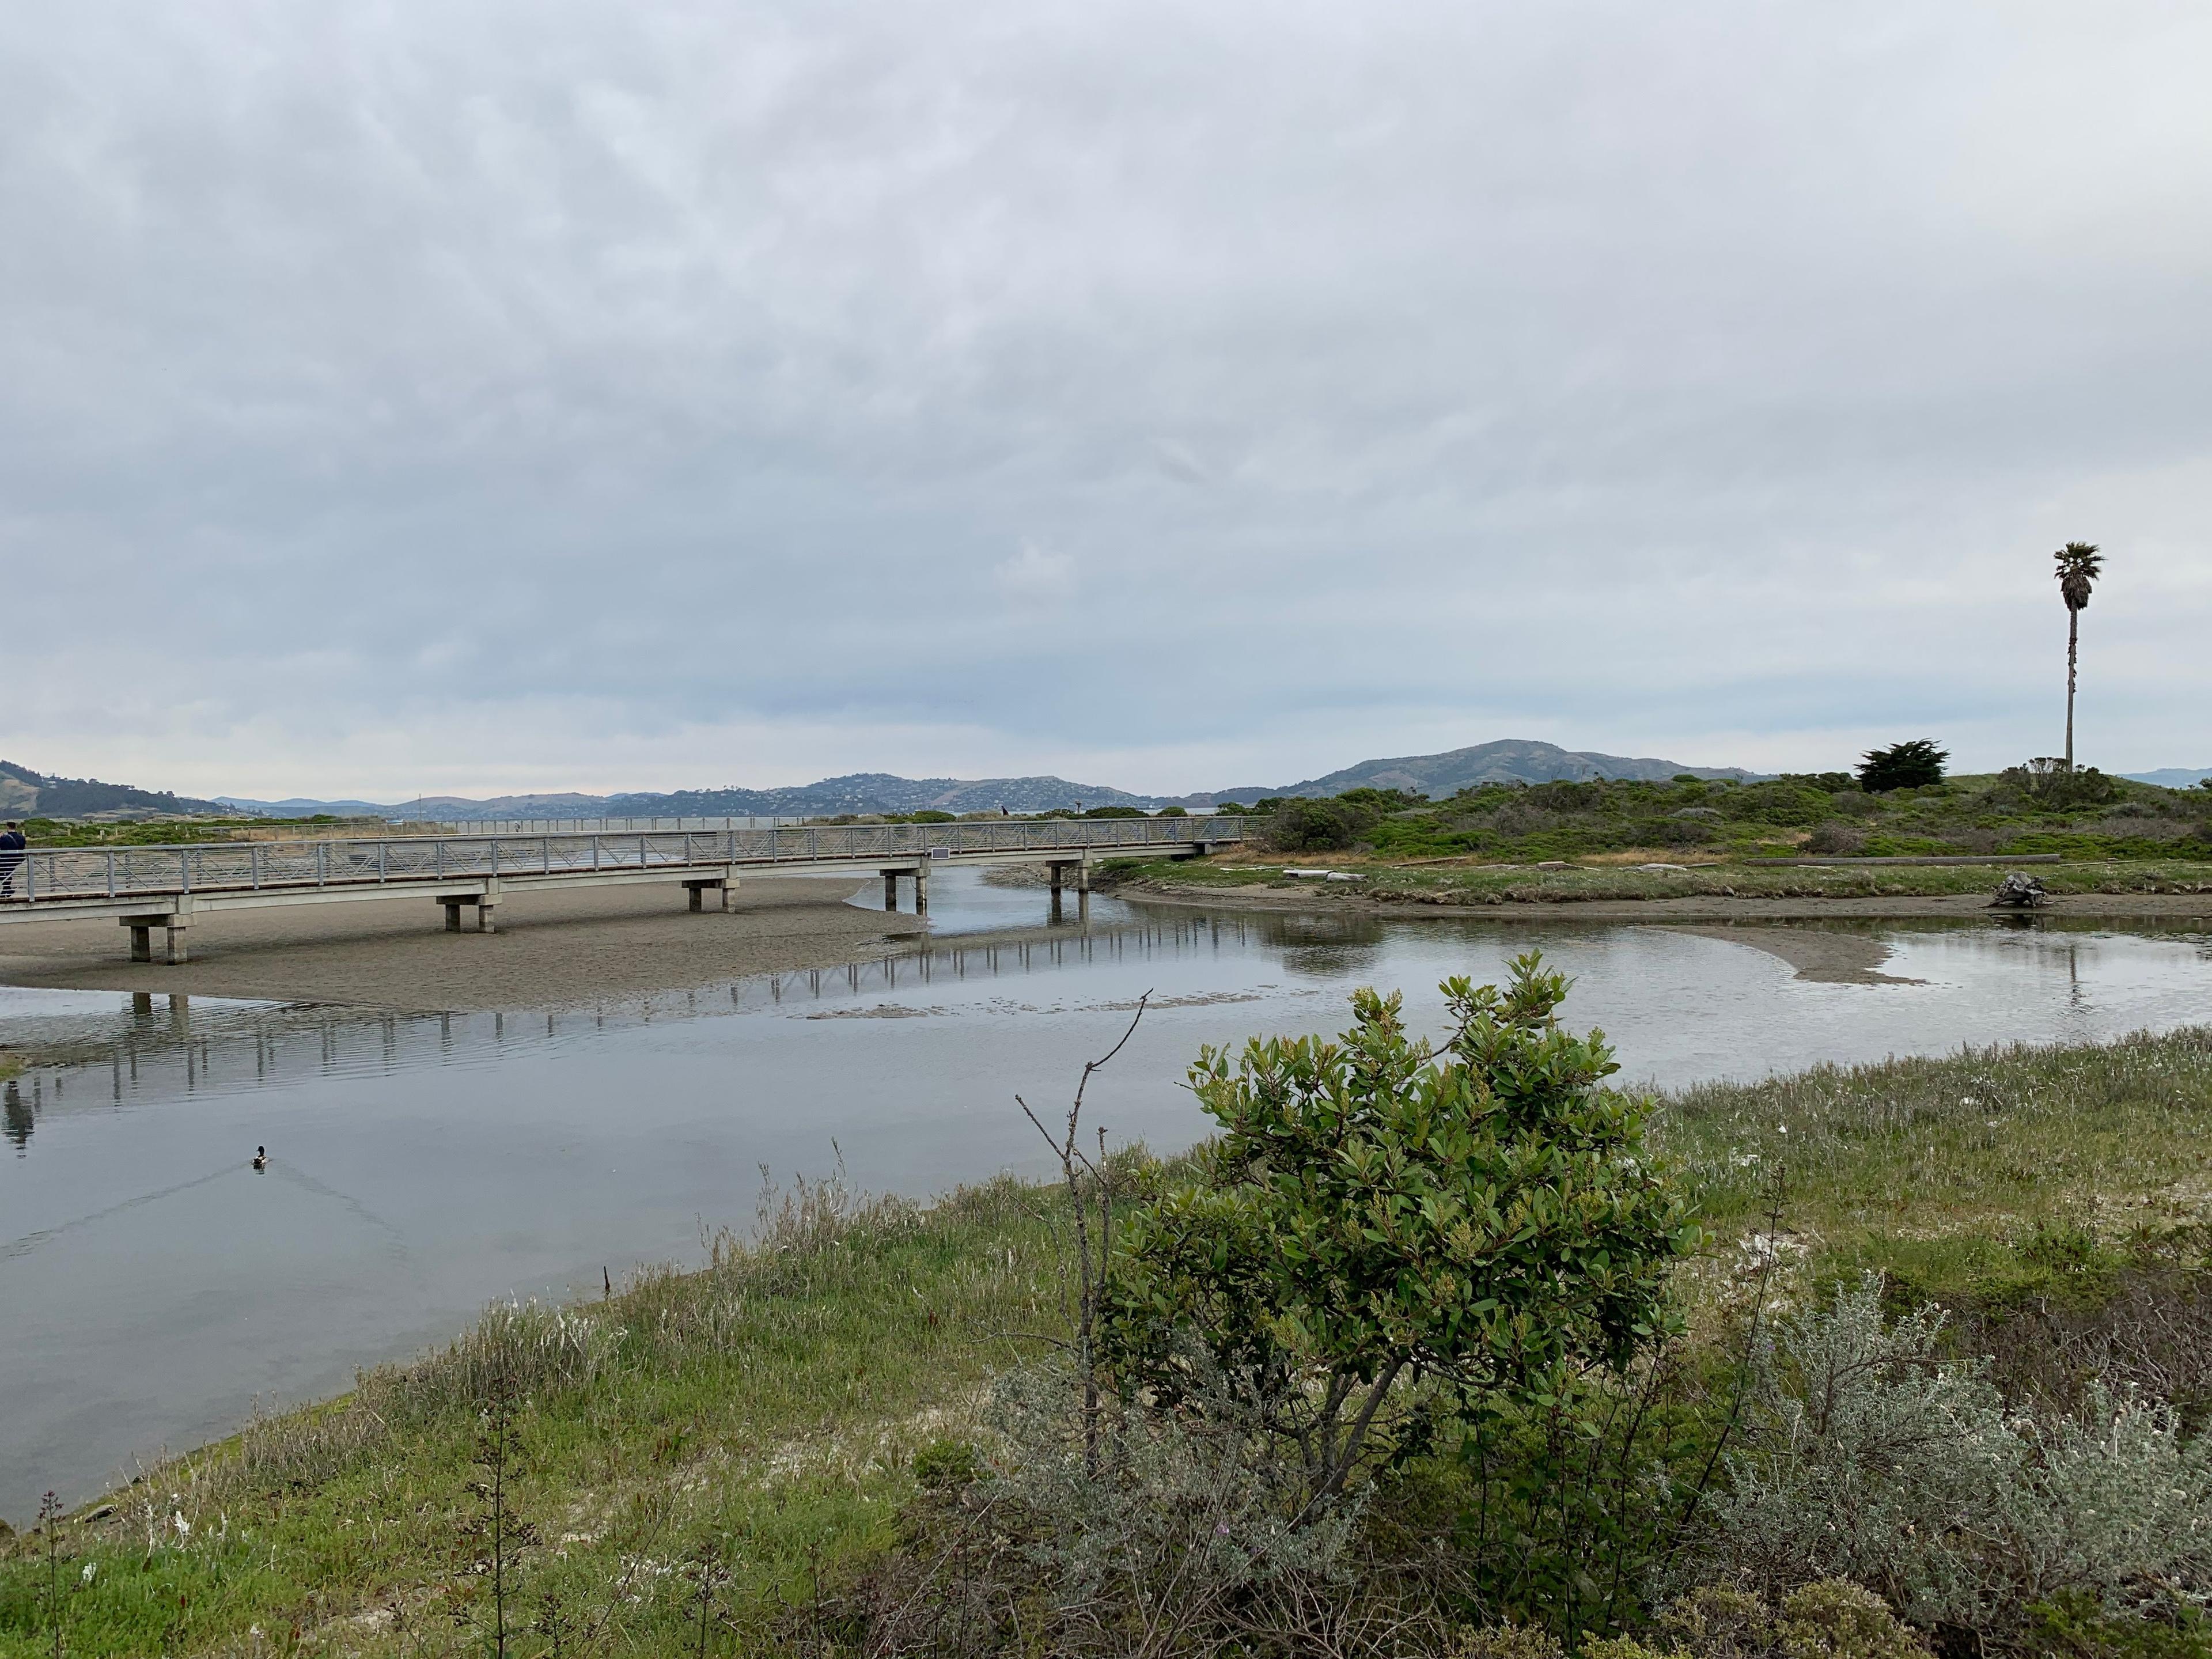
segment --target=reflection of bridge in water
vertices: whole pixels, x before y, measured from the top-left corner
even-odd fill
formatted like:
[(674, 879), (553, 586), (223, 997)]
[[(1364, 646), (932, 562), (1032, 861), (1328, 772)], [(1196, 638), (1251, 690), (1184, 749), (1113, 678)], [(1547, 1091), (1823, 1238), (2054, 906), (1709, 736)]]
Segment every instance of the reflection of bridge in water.
[(1244, 836), (1242, 819), (1189, 817), (774, 828), (652, 833), (418, 837), (29, 850), (1, 873), (0, 923), (112, 918), (132, 933), (132, 961), (152, 961), (151, 932), (163, 930), (168, 963), (186, 961), (185, 933), (195, 916), (226, 910), (424, 896), (443, 907), (447, 931), (459, 931), (462, 908), (473, 909), (478, 931), (493, 932), (495, 909), (506, 893), (572, 887), (667, 884), (684, 886), (695, 913), (713, 891), (725, 912), (744, 872), (787, 874), (881, 872), (887, 908), (896, 908), (900, 879), (914, 881), (918, 910), (926, 911), (931, 870), (961, 866), (1047, 864), (1054, 902), (1071, 882), (1083, 902), (1094, 860), (1117, 856), (1193, 858)]
[(93, 1109), (295, 1084), (307, 1079), (386, 1075), (423, 1066), (491, 1066), (521, 1048), (584, 1039), (589, 1033), (720, 1014), (792, 1012), (820, 1005), (827, 1018), (866, 1015), (867, 1000), (930, 984), (1042, 975), (1109, 962), (1156, 960), (1260, 945), (1338, 953), (1372, 946), (1383, 931), (1371, 918), (1190, 911), (1124, 924), (1077, 924), (1033, 933), (920, 941), (913, 951), (836, 966), (756, 975), (614, 1002), (545, 1012), (410, 1012), (321, 1005), (245, 1002), (172, 994), (118, 993), (113, 1012), (10, 1020), (8, 1036), (31, 1062), (22, 1074), (0, 1085), (0, 1136), (23, 1153), (40, 1120), (52, 1109)]

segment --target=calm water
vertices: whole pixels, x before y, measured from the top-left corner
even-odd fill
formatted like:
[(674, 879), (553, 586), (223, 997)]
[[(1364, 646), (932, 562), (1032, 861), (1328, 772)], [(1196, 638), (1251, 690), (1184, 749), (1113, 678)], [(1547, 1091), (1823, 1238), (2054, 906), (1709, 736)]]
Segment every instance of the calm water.
[[(1647, 927), (1242, 915), (1093, 901), (1088, 921), (1007, 942), (971, 930), (1038, 921), (1045, 896), (951, 875), (933, 884), (937, 939), (925, 956), (720, 985), (596, 1010), (537, 1015), (389, 1016), (316, 1007), (0, 989), (0, 1042), (67, 1053), (0, 1088), (0, 1516), (21, 1522), (48, 1485), (80, 1497), (163, 1445), (179, 1449), (233, 1428), (257, 1398), (291, 1401), (343, 1389), (355, 1369), (448, 1335), (492, 1296), (580, 1292), (641, 1261), (696, 1258), (702, 1228), (750, 1220), (763, 1164), (781, 1176), (844, 1166), (856, 1184), (923, 1195), (1002, 1168), (1042, 1171), (1043, 1147), (1012, 1103), (1063, 1103), (1082, 1060), (1111, 1046), (1139, 993), (1156, 994), (1134, 1041), (1091, 1088), (1091, 1114), (1116, 1137), (1178, 1147), (1206, 1129), (1180, 1080), (1200, 1044), (1339, 1026), (1352, 986), (1402, 987), (1414, 1022), (1433, 1028), (1445, 973), (1492, 977), (1532, 942), (1577, 977), (1569, 1017), (1608, 1031), (1631, 1078), (1671, 1084), (2001, 1040), (2088, 1039), (2211, 1018), (2212, 940), (2204, 932), (1888, 924), (1889, 971), (1923, 985), (1809, 984), (1773, 956), (1725, 941)], [(247, 1160), (264, 1143), (272, 1164), (257, 1175)]]

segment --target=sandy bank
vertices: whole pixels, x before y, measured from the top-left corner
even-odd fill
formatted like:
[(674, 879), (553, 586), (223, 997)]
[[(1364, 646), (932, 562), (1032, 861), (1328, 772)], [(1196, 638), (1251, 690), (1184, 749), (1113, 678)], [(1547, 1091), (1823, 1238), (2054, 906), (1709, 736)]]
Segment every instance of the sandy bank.
[(512, 893), (500, 907), (498, 933), (445, 933), (439, 908), (419, 896), (374, 902), (212, 914), (191, 930), (191, 962), (182, 967), (130, 964), (127, 936), (112, 920), (0, 928), (0, 984), (350, 1004), (433, 1012), (557, 1007), (779, 970), (830, 966), (903, 948), (927, 932), (915, 915), (864, 909), (844, 902), (859, 884), (849, 878), (746, 878), (732, 913), (688, 914), (680, 889), (653, 886)]

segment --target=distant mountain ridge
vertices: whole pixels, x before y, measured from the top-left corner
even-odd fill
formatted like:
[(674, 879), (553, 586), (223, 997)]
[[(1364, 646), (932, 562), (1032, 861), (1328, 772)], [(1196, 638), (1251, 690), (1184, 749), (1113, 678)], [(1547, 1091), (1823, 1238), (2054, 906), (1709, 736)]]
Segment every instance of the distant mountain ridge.
[(1744, 781), (1763, 775), (1741, 769), (1696, 767), (1662, 758), (1621, 757), (1592, 751), (1571, 751), (1543, 741), (1505, 739), (1432, 755), (1369, 760), (1313, 780), (1273, 788), (1237, 787), (1202, 798), (1207, 805), (1232, 799), (1246, 805), (1269, 796), (1332, 796), (1358, 787), (1400, 790), (1435, 798), (1447, 797), (1464, 788), (1491, 782), (1583, 781), (1600, 777), (1630, 781), (1664, 781), (1680, 775)]
[(1698, 768), (1663, 758), (1620, 757), (1529, 740), (1501, 740), (1435, 755), (1371, 759), (1319, 778), (1283, 786), (1252, 786), (1178, 796), (1148, 795), (1047, 775), (969, 780), (860, 773), (777, 789), (725, 788), (611, 794), (536, 793), (478, 799), (439, 796), (385, 805), (354, 800), (324, 801), (301, 798), (274, 801), (222, 797), (234, 808), (283, 817), (337, 814), (469, 821), (562, 817), (812, 817), (923, 811), (1030, 812), (1103, 806), (1203, 808), (1292, 794), (1331, 795), (1358, 787), (1397, 788), (1440, 798), (1480, 783), (1613, 778), (1661, 781), (1681, 774), (1744, 780), (1760, 775), (1738, 768)]
[(14, 763), (0, 760), (0, 815), (21, 819), (35, 815), (57, 818), (75, 818), (111, 814), (170, 814), (217, 813), (224, 810), (216, 802), (86, 779), (73, 779), (43, 774)]
[[(1436, 754), (1370, 759), (1316, 778), (1279, 786), (1247, 786), (1176, 796), (1142, 794), (1048, 775), (972, 780), (858, 772), (805, 785), (764, 790), (736, 787), (596, 795), (573, 792), (531, 793), (482, 799), (442, 795), (391, 803), (296, 797), (274, 800), (229, 796), (203, 799), (85, 779), (67, 779), (0, 760), (0, 816), (63, 817), (244, 813), (280, 817), (333, 816), (463, 822), (529, 818), (817, 817), (923, 811), (1030, 812), (1103, 806), (1207, 808), (1289, 795), (1328, 796), (1361, 787), (1401, 790), (1440, 799), (1479, 784), (1608, 779), (1662, 781), (1681, 775), (1748, 781), (1765, 775), (1742, 769), (1694, 766), (1664, 758), (1572, 750), (1536, 740), (1502, 739)], [(2171, 768), (2124, 775), (2133, 781), (2172, 788), (2187, 788), (2212, 775), (2212, 769)]]
[(801, 786), (762, 791), (736, 787), (663, 793), (636, 792), (600, 796), (574, 793), (511, 795), (479, 799), (441, 795), (388, 805), (297, 798), (276, 802), (224, 797), (235, 808), (282, 817), (302, 817), (325, 813), (465, 821), (558, 817), (813, 817), (922, 811), (1036, 812), (1078, 806), (1123, 805), (1146, 807), (1166, 804), (1163, 799), (1048, 776), (967, 780), (940, 778), (915, 780), (888, 774), (854, 774)]

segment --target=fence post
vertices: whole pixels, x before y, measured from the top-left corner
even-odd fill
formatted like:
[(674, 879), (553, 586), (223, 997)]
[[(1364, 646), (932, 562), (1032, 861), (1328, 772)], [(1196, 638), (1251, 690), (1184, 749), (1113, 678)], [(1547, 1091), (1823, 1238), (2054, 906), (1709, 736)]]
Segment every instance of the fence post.
[(262, 843), (252, 843), (249, 849), (252, 884), (254, 890), (258, 890), (262, 885), (263, 868)]
[(106, 854), (107, 895), (112, 898), (116, 896), (116, 873), (115, 854), (111, 848)]

